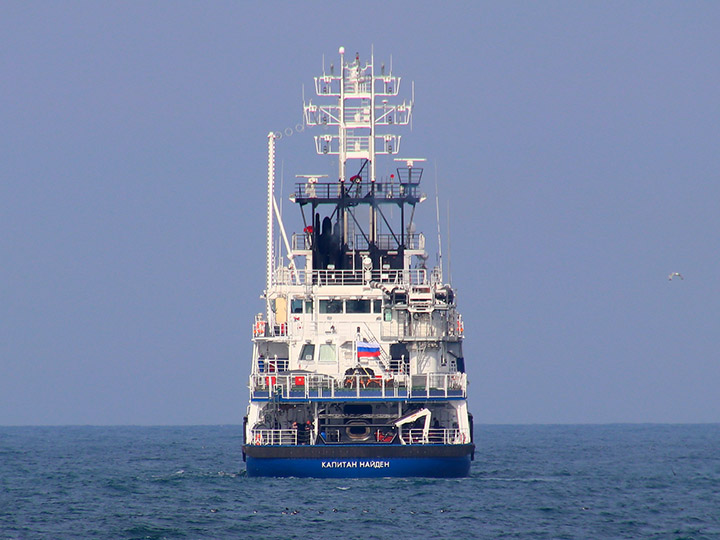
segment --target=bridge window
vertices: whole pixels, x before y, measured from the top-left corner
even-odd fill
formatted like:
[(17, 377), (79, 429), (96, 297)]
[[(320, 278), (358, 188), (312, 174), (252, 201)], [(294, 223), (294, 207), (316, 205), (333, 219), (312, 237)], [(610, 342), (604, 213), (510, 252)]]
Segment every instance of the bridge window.
[(301, 314), (303, 311), (303, 300), (301, 299), (293, 298), (291, 301), (291, 313), (296, 314)]
[(346, 300), (346, 313), (370, 313), (371, 305), (371, 301), (364, 299), (357, 299), (353, 300)]
[(302, 314), (304, 307), (304, 312), (309, 314), (313, 313), (313, 304), (312, 300), (308, 300), (301, 298), (293, 298), (291, 301), (291, 314)]
[(336, 314), (343, 313), (343, 300), (319, 300), (319, 312), (322, 314)]

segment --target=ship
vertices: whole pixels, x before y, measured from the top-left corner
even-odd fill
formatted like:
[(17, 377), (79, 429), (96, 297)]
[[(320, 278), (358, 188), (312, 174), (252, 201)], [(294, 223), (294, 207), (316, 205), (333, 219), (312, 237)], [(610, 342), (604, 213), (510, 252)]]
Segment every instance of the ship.
[(463, 353), (464, 328), (455, 289), (443, 279), (442, 259), (429, 269), (425, 235), (416, 231), (415, 210), (427, 197), (421, 189), (425, 159), (400, 157), (400, 135), (391, 131), (410, 124), (415, 94), (400, 101), (400, 79), (382, 64), (378, 74), (372, 53), (368, 61), (339, 48), (340, 63), (314, 78), (314, 100), (303, 101), (303, 128), (316, 128), (315, 152), (337, 162), (337, 174), (299, 174), (289, 199), (299, 210), (296, 233), (288, 234), (275, 194), (276, 145), (283, 132), (268, 133), (267, 234), (265, 309), (252, 321), (252, 351), (247, 414), (244, 419), (243, 458), (248, 476), (301, 477), (467, 477), (474, 456), (473, 419), (468, 410), (466, 365)]

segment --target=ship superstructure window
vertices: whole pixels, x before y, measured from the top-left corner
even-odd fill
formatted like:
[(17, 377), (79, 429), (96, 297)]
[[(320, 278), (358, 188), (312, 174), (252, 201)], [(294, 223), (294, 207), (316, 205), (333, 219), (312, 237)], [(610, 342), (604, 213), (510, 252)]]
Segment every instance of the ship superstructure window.
[(336, 363), (336, 348), (334, 344), (320, 344), (319, 348), (318, 361), (322, 363)]
[(315, 345), (311, 343), (307, 343), (303, 345), (299, 359), (303, 361), (313, 361), (314, 355)]
[(343, 300), (319, 300), (319, 312), (322, 314), (336, 314), (343, 313)]
[(313, 313), (313, 304), (312, 300), (307, 300), (303, 298), (293, 298), (291, 301), (291, 313), (296, 314), (308, 313), (309, 314)]
[(373, 300), (373, 312), (378, 314), (382, 312), (382, 301), (378, 299), (377, 300)]
[(346, 313), (353, 313), (351, 314), (360, 313), (370, 313), (371, 305), (371, 301), (366, 299), (356, 299), (352, 300), (346, 300)]

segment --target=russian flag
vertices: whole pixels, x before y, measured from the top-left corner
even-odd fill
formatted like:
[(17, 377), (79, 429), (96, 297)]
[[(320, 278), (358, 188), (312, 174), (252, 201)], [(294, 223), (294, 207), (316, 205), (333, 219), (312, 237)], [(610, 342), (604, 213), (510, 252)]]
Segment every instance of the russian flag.
[(361, 341), (357, 341), (357, 354), (358, 358), (375, 358), (380, 357), (380, 345), (377, 343), (373, 343)]

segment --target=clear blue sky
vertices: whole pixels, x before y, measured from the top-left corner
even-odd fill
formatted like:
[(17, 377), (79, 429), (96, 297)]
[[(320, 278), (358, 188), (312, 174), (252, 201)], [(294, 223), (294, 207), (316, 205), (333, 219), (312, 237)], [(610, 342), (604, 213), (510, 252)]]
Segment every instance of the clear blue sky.
[[(403, 155), (426, 156), (437, 170), (443, 214), (449, 201), (453, 282), (459, 289), (467, 336), (465, 353), (471, 380), (471, 410), (480, 423), (719, 422), (720, 412), (720, 4), (711, 2), (381, 2), (346, 3), (318, 2), (1, 2), (0, 9), (0, 424), (197, 424), (240, 423), (246, 407), (252, 316), (264, 307), (259, 297), (264, 281), (264, 220), (267, 132), (296, 126), (301, 117), (301, 91), (321, 69), (322, 55), (336, 64), (339, 45), (366, 58), (373, 45), (377, 62), (393, 60), (395, 72), (416, 83), (414, 130), (405, 132)], [(287, 188), (296, 173), (333, 173), (332, 164), (314, 156), (309, 132), (281, 139), (278, 150)], [(421, 206), (425, 233), (434, 236), (434, 204)], [(681, 272), (686, 279), (668, 281), (670, 272)], [(424, 189), (434, 194), (431, 171)]]

